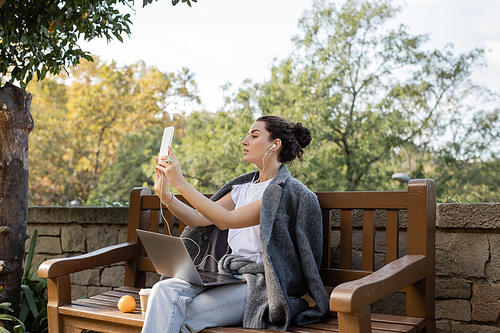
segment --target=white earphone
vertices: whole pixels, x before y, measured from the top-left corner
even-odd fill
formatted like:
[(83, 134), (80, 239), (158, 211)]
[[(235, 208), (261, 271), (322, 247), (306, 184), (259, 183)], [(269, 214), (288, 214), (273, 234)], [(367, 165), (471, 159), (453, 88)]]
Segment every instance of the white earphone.
[[(268, 156), (266, 155), (274, 148), (278, 146), (276, 144), (272, 144), (274, 145), (270, 148), (269, 149), (265, 154), (264, 156)], [(272, 155), (272, 152), (271, 153)]]

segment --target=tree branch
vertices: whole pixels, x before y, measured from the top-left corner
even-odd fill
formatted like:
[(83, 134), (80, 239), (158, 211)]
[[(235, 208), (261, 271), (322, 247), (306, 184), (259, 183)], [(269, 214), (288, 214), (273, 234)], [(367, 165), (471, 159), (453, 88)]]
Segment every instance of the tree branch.
[[(353, 184), (352, 182), (351, 187), (352, 188), (348, 189), (352, 191), (356, 189), (362, 177), (364, 176), (365, 172), (360, 172), (357, 177), (356, 176), (354, 180), (353, 178)], [(372, 164), (380, 160), (382, 156), (378, 156), (369, 161), (364, 169), (366, 171), (370, 168)]]

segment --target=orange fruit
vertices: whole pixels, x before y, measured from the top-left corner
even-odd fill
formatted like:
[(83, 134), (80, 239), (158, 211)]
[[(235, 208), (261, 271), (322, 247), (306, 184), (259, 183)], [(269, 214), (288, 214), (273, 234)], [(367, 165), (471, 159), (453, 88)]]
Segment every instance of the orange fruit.
[(126, 296), (122, 296), (118, 302), (117, 306), (120, 311), (126, 313), (134, 311), (136, 306), (136, 302), (134, 298), (133, 297), (129, 295), (124, 295)]

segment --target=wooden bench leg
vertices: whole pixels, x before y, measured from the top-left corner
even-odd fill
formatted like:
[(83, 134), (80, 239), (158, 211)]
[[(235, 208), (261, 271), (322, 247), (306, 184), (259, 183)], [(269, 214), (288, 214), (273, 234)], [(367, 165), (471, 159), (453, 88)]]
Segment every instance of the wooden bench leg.
[(346, 313), (338, 312), (339, 333), (371, 333), (371, 322), (370, 307), (368, 306), (363, 310), (359, 313)]
[(435, 293), (434, 279), (426, 279), (428, 280), (423, 280), (405, 288), (406, 296), (406, 315), (412, 317), (426, 318), (426, 322), (425, 333), (436, 333), (435, 314), (435, 306), (434, 299), (431, 298)]
[(71, 303), (71, 295), (70, 278), (69, 274), (64, 276), (52, 279), (47, 279), (48, 298), (47, 309), (48, 322), (49, 332), (53, 333), (60, 332), (64, 332), (62, 325), (62, 321), (60, 317), (58, 312), (58, 308), (60, 305), (69, 304)]

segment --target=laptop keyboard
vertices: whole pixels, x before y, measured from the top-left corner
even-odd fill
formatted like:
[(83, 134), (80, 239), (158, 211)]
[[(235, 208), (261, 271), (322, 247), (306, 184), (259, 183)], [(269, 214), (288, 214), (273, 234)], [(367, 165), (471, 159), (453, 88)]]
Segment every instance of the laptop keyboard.
[(223, 282), (224, 280), (214, 278), (201, 274), (200, 273), (200, 277), (202, 281), (202, 282), (207, 283), (219, 282)]

